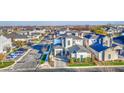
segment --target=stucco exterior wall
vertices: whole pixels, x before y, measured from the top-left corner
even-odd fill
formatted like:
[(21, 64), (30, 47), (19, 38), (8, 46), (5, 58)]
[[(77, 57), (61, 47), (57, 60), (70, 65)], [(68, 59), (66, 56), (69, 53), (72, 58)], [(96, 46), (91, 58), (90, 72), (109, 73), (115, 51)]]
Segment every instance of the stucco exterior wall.
[(78, 53), (74, 54), (76, 53), (71, 53), (71, 57), (75, 57), (73, 58), (77, 57), (75, 58), (81, 58), (81, 55), (84, 57), (82, 58), (91, 57), (91, 53), (81, 52), (83, 53)]
[(63, 49), (54, 49), (54, 56), (57, 56), (55, 55), (60, 54), (62, 57), (63, 55)]
[(72, 40), (76, 43), (74, 44), (72, 45), (79, 45), (83, 46), (83, 40), (79, 40), (81, 39), (77, 40)]
[[(104, 54), (104, 61), (117, 60), (118, 58), (118, 54), (115, 50), (111, 49), (109, 49), (105, 51)], [(109, 55), (111, 55), (110, 59), (109, 56)]]
[[(73, 45), (73, 41), (72, 38), (66, 38), (65, 41), (65, 48), (68, 48), (72, 46)], [(68, 42), (69, 40), (70, 44), (69, 46)]]

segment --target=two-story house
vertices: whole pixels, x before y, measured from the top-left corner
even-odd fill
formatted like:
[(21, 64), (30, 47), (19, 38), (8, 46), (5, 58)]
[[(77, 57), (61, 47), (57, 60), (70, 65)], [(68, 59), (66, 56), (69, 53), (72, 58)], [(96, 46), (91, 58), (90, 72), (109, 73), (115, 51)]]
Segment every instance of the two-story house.
[(103, 37), (100, 37), (96, 39), (97, 41), (88, 47), (90, 47), (90, 50), (95, 57), (98, 61), (106, 61), (117, 60), (119, 58), (118, 55), (118, 49), (121, 49), (121, 47), (116, 44), (113, 43), (113, 39), (111, 37), (105, 36), (101, 36)]
[(61, 37), (57, 38), (59, 39), (54, 39), (54, 45), (53, 50), (54, 56), (58, 55), (63, 56), (73, 57), (80, 58), (91, 57), (91, 53), (84, 47), (83, 46), (83, 38), (80, 38), (77, 34), (73, 34), (72, 31), (69, 35), (69, 33), (67, 33)]
[(0, 37), (0, 53), (7, 53), (7, 52), (12, 50), (12, 43), (11, 38), (8, 38), (2, 35)]

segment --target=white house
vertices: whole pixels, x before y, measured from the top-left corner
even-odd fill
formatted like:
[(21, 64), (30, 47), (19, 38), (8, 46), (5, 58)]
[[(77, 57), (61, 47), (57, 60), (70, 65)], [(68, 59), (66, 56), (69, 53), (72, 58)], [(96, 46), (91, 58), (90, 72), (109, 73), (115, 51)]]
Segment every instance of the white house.
[(12, 48), (12, 43), (11, 39), (6, 37), (2, 35), (0, 37), (0, 53), (7, 53), (8, 49), (11, 50)]
[(68, 47), (68, 52), (71, 58), (84, 58), (91, 57), (91, 54), (89, 50), (82, 46), (76, 45), (73, 46), (69, 48)]
[(68, 48), (73, 46), (74, 45), (79, 45), (83, 46), (83, 39), (77, 36), (71, 35), (66, 35), (62, 37), (62, 46), (67, 49)]
[(8, 38), (10, 38), (14, 41), (28, 41), (28, 39), (26, 35), (22, 35), (14, 32), (6, 35), (4, 35)]
[(67, 33), (61, 37), (57, 39), (58, 38), (54, 39), (54, 43), (53, 46), (54, 44), (53, 51), (54, 56), (58, 55), (61, 56), (66, 56), (70, 57), (74, 58), (72, 57), (77, 58), (82, 58), (91, 57), (91, 53), (84, 47), (83, 46), (83, 38), (81, 38), (76, 34), (70, 34), (74, 32), (69, 32), (71, 33)]

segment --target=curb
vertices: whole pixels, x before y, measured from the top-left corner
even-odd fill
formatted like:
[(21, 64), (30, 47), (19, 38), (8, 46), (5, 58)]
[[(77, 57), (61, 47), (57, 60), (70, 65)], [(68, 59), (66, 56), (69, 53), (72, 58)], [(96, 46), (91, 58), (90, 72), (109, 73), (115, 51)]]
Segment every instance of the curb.
[(18, 61), (19, 61), (30, 51), (32, 50), (30, 49), (28, 49), (23, 56), (22, 56), (18, 59), (11, 65), (4, 68), (0, 68), (0, 70), (10, 69), (9, 68), (11, 69)]

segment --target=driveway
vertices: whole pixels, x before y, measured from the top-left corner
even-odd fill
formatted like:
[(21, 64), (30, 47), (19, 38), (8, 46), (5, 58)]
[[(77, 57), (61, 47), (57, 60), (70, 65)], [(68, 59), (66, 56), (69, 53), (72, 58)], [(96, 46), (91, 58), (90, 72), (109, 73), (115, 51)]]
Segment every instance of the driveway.
[(62, 57), (58, 56), (56, 57), (54, 57), (54, 61), (55, 67), (61, 68), (66, 67), (67, 67), (67, 65), (68, 59), (66, 57)]

